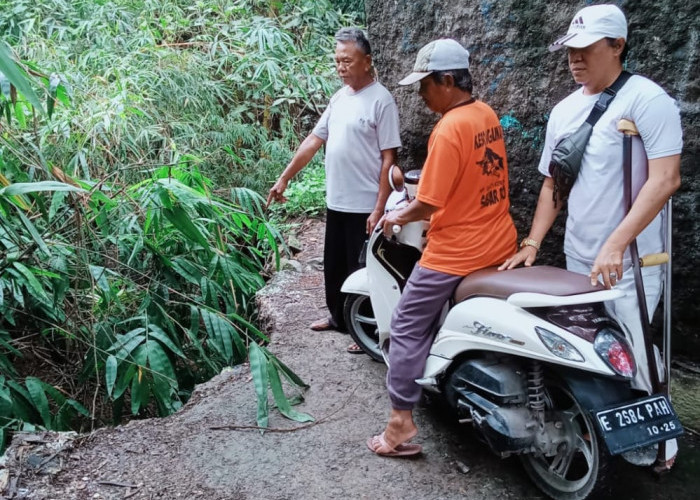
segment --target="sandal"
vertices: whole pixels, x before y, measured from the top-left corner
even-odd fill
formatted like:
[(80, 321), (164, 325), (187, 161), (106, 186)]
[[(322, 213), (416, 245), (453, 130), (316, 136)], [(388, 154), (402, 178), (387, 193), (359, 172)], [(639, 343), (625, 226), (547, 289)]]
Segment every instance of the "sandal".
[[(378, 456), (387, 457), (414, 457), (418, 455), (422, 452), (422, 446), (418, 444), (413, 444), (406, 442), (399, 444), (394, 447), (388, 444), (385, 438), (385, 433), (380, 433), (382, 434), (369, 438), (367, 441), (367, 448)], [(379, 452), (381, 447), (386, 451)]]
[(348, 353), (355, 354), (362, 354), (365, 352), (364, 351), (358, 344), (354, 343), (349, 346), (348, 346), (346, 350)]
[(312, 331), (324, 331), (333, 330), (336, 328), (333, 324), (331, 318), (324, 318), (313, 322), (309, 327)]

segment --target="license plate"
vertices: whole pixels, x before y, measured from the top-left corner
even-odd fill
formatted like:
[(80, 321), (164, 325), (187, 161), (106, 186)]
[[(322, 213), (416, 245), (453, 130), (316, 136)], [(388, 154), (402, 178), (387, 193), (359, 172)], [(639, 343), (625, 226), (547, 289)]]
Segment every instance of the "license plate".
[(599, 410), (594, 410), (593, 413), (602, 437), (612, 455), (616, 455), (639, 447), (649, 445), (676, 437), (683, 433), (683, 429), (669, 400), (665, 395), (653, 395), (648, 397), (610, 408)]

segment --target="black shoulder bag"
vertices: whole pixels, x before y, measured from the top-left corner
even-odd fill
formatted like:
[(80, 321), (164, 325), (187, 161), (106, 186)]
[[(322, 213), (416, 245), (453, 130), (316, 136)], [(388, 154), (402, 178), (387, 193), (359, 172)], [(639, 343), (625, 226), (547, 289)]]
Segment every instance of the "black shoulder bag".
[(562, 202), (566, 201), (579, 173), (584, 152), (591, 135), (593, 128), (621, 88), (632, 75), (628, 71), (623, 71), (611, 86), (605, 89), (594, 106), (586, 120), (575, 132), (564, 138), (557, 144), (552, 153), (549, 170), (554, 182), (553, 200), (556, 206), (558, 199)]

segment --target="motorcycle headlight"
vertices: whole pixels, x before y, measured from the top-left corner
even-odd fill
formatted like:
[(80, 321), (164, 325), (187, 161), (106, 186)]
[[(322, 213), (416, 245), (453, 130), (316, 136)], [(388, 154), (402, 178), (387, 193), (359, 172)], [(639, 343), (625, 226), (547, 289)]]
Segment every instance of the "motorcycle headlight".
[(607, 329), (603, 329), (597, 335), (594, 342), (594, 349), (603, 361), (617, 374), (626, 378), (633, 378), (636, 373), (636, 363), (630, 347), (625, 339), (611, 330)]
[(560, 336), (552, 332), (541, 327), (535, 327), (535, 330), (542, 342), (549, 351), (556, 356), (570, 361), (583, 362), (584, 358), (574, 346)]

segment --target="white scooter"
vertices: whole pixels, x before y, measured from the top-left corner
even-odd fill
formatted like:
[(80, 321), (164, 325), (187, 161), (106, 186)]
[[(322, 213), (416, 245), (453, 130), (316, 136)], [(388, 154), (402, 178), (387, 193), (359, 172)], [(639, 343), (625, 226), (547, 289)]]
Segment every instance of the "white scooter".
[[(666, 394), (648, 395), (632, 390), (630, 383), (636, 372), (635, 359), (620, 326), (606, 314), (602, 301), (618, 299), (624, 292), (591, 285), (587, 276), (548, 266), (536, 266), (500, 272), (491, 267), (467, 276), (456, 289), (453, 301), (444, 308), (422, 378), (415, 381), (425, 389), (441, 394), (456, 412), (461, 423), (471, 423), (493, 451), (502, 457), (517, 455), (534, 483), (547, 495), (556, 499), (584, 499), (605, 489), (607, 467), (612, 455), (631, 456), (634, 452), (645, 451), (653, 457), (655, 444), (682, 434), (682, 427)], [(395, 235), (388, 240), (378, 228), (370, 237), (366, 252), (366, 265), (348, 277), (341, 290), (346, 293), (345, 318), (353, 339), (374, 359), (388, 361), (390, 318), (407, 280), (424, 247), (427, 222), (416, 222), (395, 228)], [(412, 170), (405, 175), (406, 203), (415, 191), (421, 173)], [(397, 167), (390, 175), (390, 179), (397, 180)]]

